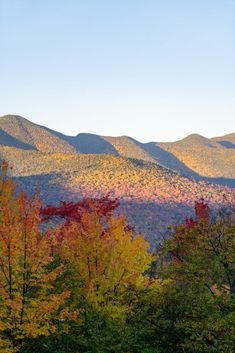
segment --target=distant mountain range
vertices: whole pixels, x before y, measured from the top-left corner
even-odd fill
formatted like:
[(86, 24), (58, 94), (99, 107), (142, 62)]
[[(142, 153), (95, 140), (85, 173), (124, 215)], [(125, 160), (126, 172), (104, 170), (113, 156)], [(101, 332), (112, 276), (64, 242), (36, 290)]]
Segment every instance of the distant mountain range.
[(159, 164), (163, 166), (187, 176), (215, 178), (227, 179), (228, 183), (235, 178), (235, 133), (220, 137), (209, 139), (197, 134), (193, 134), (177, 142), (163, 143), (159, 142), (141, 143), (130, 137), (126, 136), (116, 137), (102, 136), (86, 133), (82, 133), (75, 136), (67, 136), (42, 126), (37, 125), (19, 116), (11, 115), (7, 115), (0, 118), (0, 144), (6, 146), (14, 147), (29, 150), (36, 150), (41, 152), (56, 153), (102, 154), (102, 153), (125, 157), (138, 159)]
[[(18, 181), (21, 186), (32, 193), (39, 187), (45, 203), (55, 203), (62, 199), (78, 199), (84, 196), (101, 196), (108, 193), (121, 200), (121, 206), (131, 223), (136, 225), (137, 229), (143, 232), (150, 241), (159, 237), (159, 229), (163, 230), (168, 223), (177, 223), (184, 217), (191, 214), (194, 200), (202, 196), (214, 207), (222, 205), (235, 196), (235, 190), (227, 187), (235, 187), (235, 133), (220, 137), (209, 139), (196, 134), (191, 135), (180, 141), (168, 143), (153, 142), (147, 143), (141, 143), (128, 136), (116, 137), (101, 136), (87, 133), (82, 133), (75, 136), (67, 136), (42, 126), (37, 125), (19, 116), (13, 115), (0, 116), (0, 158), (7, 160), (12, 167), (11, 173)], [(209, 183), (218, 183), (215, 186)]]

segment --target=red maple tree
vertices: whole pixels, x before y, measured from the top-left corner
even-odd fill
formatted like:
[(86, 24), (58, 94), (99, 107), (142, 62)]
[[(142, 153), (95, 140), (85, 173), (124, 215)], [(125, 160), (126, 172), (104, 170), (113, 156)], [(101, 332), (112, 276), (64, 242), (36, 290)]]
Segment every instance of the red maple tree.
[(104, 197), (97, 199), (86, 198), (78, 202), (71, 202), (61, 201), (59, 206), (55, 206), (49, 205), (43, 208), (41, 208), (40, 213), (43, 221), (47, 221), (52, 219), (56, 217), (61, 217), (59, 218), (65, 219), (65, 226), (73, 222), (79, 222), (83, 213), (91, 211), (96, 212), (100, 217), (104, 217), (109, 215), (113, 213), (113, 211), (117, 209), (119, 205), (118, 199), (110, 199), (108, 194)]
[(187, 217), (185, 221), (185, 225), (188, 229), (192, 229), (202, 221), (207, 222), (209, 222), (210, 216), (210, 209), (208, 205), (202, 197), (200, 200), (195, 202), (195, 207), (194, 205), (195, 213), (195, 219), (191, 218), (193, 217), (188, 218)]

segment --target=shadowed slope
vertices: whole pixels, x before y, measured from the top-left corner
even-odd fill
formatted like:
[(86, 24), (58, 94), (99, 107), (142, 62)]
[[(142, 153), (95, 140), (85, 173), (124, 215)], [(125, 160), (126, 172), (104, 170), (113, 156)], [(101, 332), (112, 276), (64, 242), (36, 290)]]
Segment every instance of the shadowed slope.
[(161, 148), (175, 156), (179, 161), (183, 163), (189, 168), (193, 171), (201, 176), (209, 177), (214, 178), (222, 178), (235, 179), (235, 149), (229, 148), (222, 143), (217, 142), (219, 138), (215, 139), (208, 139), (199, 135), (193, 134), (184, 139), (176, 142), (170, 143), (160, 143), (158, 144)]
[(54, 153), (52, 152), (65, 153), (98, 154), (102, 153), (122, 156), (156, 163), (173, 170), (183, 175), (197, 179), (202, 178), (210, 178), (219, 182), (224, 183), (229, 179), (229, 185), (233, 185), (233, 180), (235, 180), (235, 133), (224, 136), (211, 139), (206, 138), (197, 134), (193, 134), (179, 141), (168, 143), (159, 143), (155, 142), (147, 143), (141, 143), (128, 136), (114, 137), (94, 135), (96, 134), (81, 133), (76, 136), (67, 136), (63, 134), (35, 124), (21, 117), (12, 115), (8, 115), (0, 118), (0, 128), (2, 132), (0, 136), (0, 145), (19, 147), (25, 149), (31, 148), (43, 152)]
[(28, 150), (29, 149), (35, 150), (35, 147), (29, 144), (24, 143), (13, 137), (6, 132), (4, 130), (0, 129), (0, 145), (5, 146), (14, 147)]
[(227, 148), (230, 148), (235, 149), (235, 134), (230, 134), (220, 137), (216, 137), (212, 139), (212, 140), (217, 142), (223, 146)]
[(145, 151), (142, 146), (142, 144), (132, 138), (127, 136), (113, 137), (103, 136), (104, 139), (110, 143), (114, 147), (118, 154), (119, 155), (124, 157), (131, 158), (140, 159), (146, 161), (154, 162), (154, 159), (147, 153)]
[(217, 142), (224, 141), (230, 142), (235, 144), (235, 133), (230, 133), (232, 134), (223, 135), (225, 136), (215, 137), (210, 140), (212, 140)]
[(107, 141), (102, 137), (94, 134), (83, 133), (79, 133), (76, 137), (71, 137), (66, 140), (74, 147), (82, 153), (85, 154), (97, 154), (102, 153), (118, 155), (118, 154), (115, 148)]
[(192, 176), (196, 178), (199, 176), (195, 173), (177, 158), (171, 153), (164, 149), (160, 147), (157, 143), (152, 142), (150, 143), (142, 144), (142, 148), (143, 148), (151, 155), (155, 162), (156, 162), (161, 165), (174, 171), (176, 171), (183, 175), (192, 177)]
[(0, 118), (0, 129), (23, 144), (32, 146), (33, 148), (43, 152), (64, 152), (70, 153), (74, 151), (72, 147), (64, 141), (59, 139), (59, 138), (45, 128), (41, 126), (35, 124), (19, 116), (13, 115), (7, 115)]
[(102, 153), (118, 155), (118, 154), (114, 147), (107, 141), (101, 136), (93, 134), (87, 133), (81, 133), (76, 136), (68, 136), (58, 132), (46, 128), (46, 130), (53, 134), (63, 141), (64, 141), (72, 147), (77, 153), (88, 154), (97, 154)]

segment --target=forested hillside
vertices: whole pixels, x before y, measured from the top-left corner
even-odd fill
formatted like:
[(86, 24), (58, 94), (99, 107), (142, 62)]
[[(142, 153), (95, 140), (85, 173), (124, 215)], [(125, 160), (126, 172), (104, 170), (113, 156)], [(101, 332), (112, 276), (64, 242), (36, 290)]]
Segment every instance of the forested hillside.
[(10, 147), (0, 147), (0, 158), (6, 160), (12, 168), (9, 172), (18, 182), (22, 189), (27, 190), (31, 195), (38, 190), (45, 204), (56, 204), (61, 200), (77, 200), (83, 197), (99, 197), (109, 194), (113, 198), (118, 198), (121, 203), (121, 211), (126, 214), (131, 225), (135, 226), (137, 230), (142, 232), (151, 243), (159, 239), (161, 232), (165, 232), (168, 224), (177, 224), (193, 212), (194, 201), (203, 196), (210, 203), (212, 207), (217, 208), (230, 201), (235, 194), (235, 191), (219, 185), (211, 185), (205, 182), (196, 182), (151, 162), (144, 161), (103, 154), (95, 155), (48, 153), (18, 149)]
[(196, 134), (195, 135), (191, 135), (180, 141), (166, 144), (166, 143), (159, 144), (162, 148), (171, 153), (189, 168), (199, 175), (214, 178), (226, 178), (235, 179), (235, 144), (232, 143), (234, 136), (234, 134), (218, 138), (208, 139)]

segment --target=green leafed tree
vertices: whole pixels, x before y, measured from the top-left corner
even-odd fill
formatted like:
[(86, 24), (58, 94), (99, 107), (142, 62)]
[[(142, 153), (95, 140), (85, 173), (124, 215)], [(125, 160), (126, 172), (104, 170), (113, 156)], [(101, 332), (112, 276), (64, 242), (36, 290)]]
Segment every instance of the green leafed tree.
[(217, 352), (230, 353), (234, 352), (235, 342), (235, 226), (231, 217), (217, 219), (216, 223), (202, 222), (191, 228), (185, 226), (177, 227), (174, 237), (163, 244), (161, 256), (161, 270), (159, 265), (159, 275), (165, 278), (171, 279), (172, 283), (165, 297), (167, 306), (162, 305), (163, 315), (171, 325), (173, 335), (170, 337), (175, 337), (175, 348), (177, 352)]

